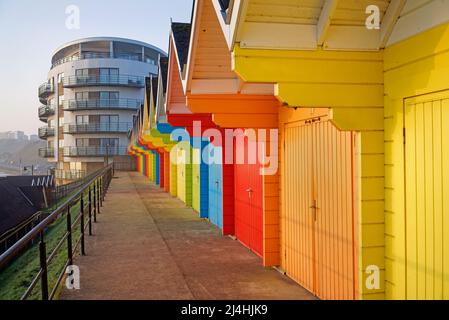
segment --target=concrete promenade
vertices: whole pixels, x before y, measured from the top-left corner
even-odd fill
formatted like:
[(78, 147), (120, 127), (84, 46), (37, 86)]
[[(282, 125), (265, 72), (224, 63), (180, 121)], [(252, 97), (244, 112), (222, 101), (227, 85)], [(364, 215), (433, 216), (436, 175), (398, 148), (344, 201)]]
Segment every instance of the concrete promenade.
[(235, 240), (222, 236), (219, 230), (207, 221), (200, 219), (192, 209), (186, 208), (182, 202), (149, 183), (147, 179), (136, 173), (120, 172), (113, 180), (94, 229), (94, 236), (86, 238), (86, 256), (78, 256), (75, 262), (80, 268), (81, 289), (73, 291), (63, 289), (59, 298), (68, 300), (77, 299), (148, 299), (152, 300), (167, 299), (315, 299), (312, 295), (287, 277), (270, 268), (264, 268), (261, 263), (261, 259)]

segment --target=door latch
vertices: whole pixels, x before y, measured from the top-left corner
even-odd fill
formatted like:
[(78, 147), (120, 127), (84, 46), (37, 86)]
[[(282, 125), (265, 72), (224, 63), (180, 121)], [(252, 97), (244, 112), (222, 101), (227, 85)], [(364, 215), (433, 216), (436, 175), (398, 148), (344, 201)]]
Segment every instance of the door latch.
[(317, 200), (313, 200), (313, 205), (308, 208), (313, 209), (313, 216), (315, 222), (317, 219), (317, 210), (319, 209), (317, 205)]

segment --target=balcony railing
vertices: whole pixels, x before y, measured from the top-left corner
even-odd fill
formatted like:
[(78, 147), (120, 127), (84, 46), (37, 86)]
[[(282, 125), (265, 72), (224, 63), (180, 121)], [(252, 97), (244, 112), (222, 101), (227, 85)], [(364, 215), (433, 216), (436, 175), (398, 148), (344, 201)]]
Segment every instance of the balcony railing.
[(48, 139), (46, 138), (51, 137), (55, 135), (55, 128), (44, 126), (46, 127), (43, 127), (39, 128), (38, 132), (39, 138), (44, 139)]
[(132, 127), (132, 123), (90, 123), (88, 124), (66, 124), (64, 127), (64, 133), (73, 134), (79, 134), (100, 133), (127, 133), (130, 128)]
[(51, 105), (49, 106), (44, 105), (40, 107), (39, 106), (38, 113), (40, 120), (46, 122), (49, 116), (54, 115), (55, 113), (55, 107)]
[(68, 180), (77, 180), (82, 179), (86, 176), (86, 172), (81, 170), (55, 170), (55, 178), (59, 179)]
[(86, 53), (82, 53), (81, 56), (78, 55), (67, 57), (54, 61), (52, 65), (52, 68), (65, 63), (70, 62), (88, 59), (120, 59), (127, 60), (138, 61), (150, 64), (154, 64), (154, 60), (150, 59), (146, 59), (142, 61), (142, 54), (117, 54), (112, 58), (109, 52), (88, 52)]
[(48, 83), (45, 83), (40, 86), (39, 85), (38, 94), (39, 98), (47, 98), (49, 95), (54, 93), (54, 87), (52, 84)]
[(116, 156), (127, 155), (127, 147), (115, 146), (111, 146), (107, 147), (64, 147), (64, 157), (101, 157)]
[(144, 77), (128, 75), (89, 75), (87, 76), (72, 76), (64, 77), (63, 83), (64, 87), (68, 88), (86, 86), (124, 86), (129, 87), (144, 88)]
[(137, 110), (142, 105), (143, 101), (135, 99), (106, 99), (94, 100), (90, 99), (88, 100), (64, 100), (63, 105), (64, 109), (69, 111), (84, 110), (109, 109)]
[(54, 148), (40, 148), (39, 151), (39, 156), (42, 158), (53, 158), (55, 156), (55, 152)]

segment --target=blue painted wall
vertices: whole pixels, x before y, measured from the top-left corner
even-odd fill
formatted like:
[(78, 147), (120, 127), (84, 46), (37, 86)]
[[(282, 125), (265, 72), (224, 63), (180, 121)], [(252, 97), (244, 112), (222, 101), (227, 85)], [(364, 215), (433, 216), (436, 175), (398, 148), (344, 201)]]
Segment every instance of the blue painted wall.
[[(208, 205), (209, 211), (208, 213), (210, 222), (211, 222), (222, 229), (223, 225), (223, 201), (222, 203), (223, 195), (223, 169), (222, 164), (214, 164), (209, 164), (209, 171), (208, 175), (209, 179), (208, 194), (208, 199), (209, 203)], [(210, 154), (216, 155), (216, 158), (222, 159), (222, 147), (217, 147), (209, 145), (210, 150)]]
[(156, 184), (159, 185), (160, 185), (160, 157), (159, 153), (156, 152), (155, 154), (156, 156)]

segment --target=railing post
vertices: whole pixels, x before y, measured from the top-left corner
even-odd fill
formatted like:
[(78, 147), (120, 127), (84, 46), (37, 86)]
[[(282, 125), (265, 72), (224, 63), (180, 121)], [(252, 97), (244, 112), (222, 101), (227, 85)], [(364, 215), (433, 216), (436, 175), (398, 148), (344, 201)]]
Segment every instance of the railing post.
[(97, 220), (97, 207), (96, 190), (96, 184), (94, 181), (93, 192), (93, 202), (94, 208), (93, 206), (94, 216), (94, 221), (96, 224)]
[(105, 183), (104, 178), (105, 174), (103, 174), (101, 178), (101, 184), (102, 200), (102, 206), (105, 198)]
[(97, 211), (99, 215), (101, 213), (100, 208), (100, 189), (99, 182), (98, 178), (96, 182), (97, 196), (96, 194), (97, 200)]
[(41, 296), (42, 300), (49, 300), (48, 285), (47, 265), (46, 246), (44, 239), (44, 231), (41, 231), (40, 234), (39, 253), (40, 251), (40, 267), (42, 271), (41, 278)]
[(91, 190), (91, 186), (89, 186), (89, 194), (88, 198), (89, 206), (88, 210), (89, 220), (89, 236), (92, 236), (92, 205)]
[(67, 245), (68, 263), (69, 265), (73, 265), (73, 257), (72, 238), (72, 222), (71, 218), (70, 205), (67, 208), (67, 234), (68, 232), (67, 239)]
[(81, 221), (80, 225), (81, 229), (81, 240), (80, 238), (81, 244), (81, 255), (85, 256), (85, 223), (84, 200), (84, 189), (82, 193), (81, 192), (80, 204), (81, 208), (80, 212), (81, 216)]
[[(91, 218), (92, 214), (92, 188), (93, 187), (89, 186), (89, 215)], [(98, 221), (93, 221), (96, 222)]]
[(98, 184), (100, 191), (99, 189), (100, 203), (100, 207), (104, 206), (103, 205), (103, 176), (101, 176), (99, 180), (98, 178)]

